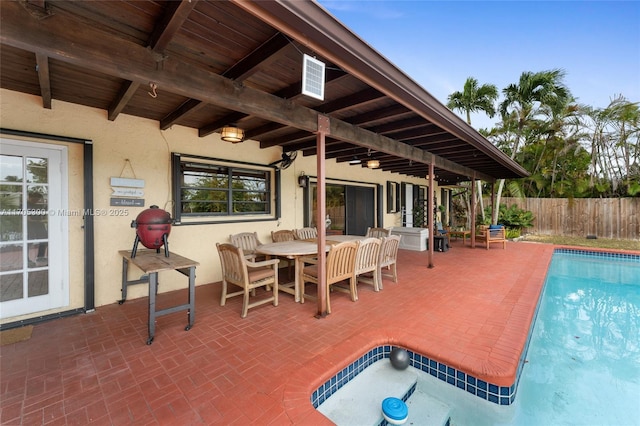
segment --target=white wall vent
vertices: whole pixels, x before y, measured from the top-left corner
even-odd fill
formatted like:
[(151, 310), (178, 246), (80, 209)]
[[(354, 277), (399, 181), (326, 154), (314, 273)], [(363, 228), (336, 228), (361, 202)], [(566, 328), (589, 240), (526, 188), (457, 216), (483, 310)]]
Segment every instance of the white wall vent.
[(324, 63), (305, 54), (303, 56), (302, 94), (324, 101), (325, 64)]

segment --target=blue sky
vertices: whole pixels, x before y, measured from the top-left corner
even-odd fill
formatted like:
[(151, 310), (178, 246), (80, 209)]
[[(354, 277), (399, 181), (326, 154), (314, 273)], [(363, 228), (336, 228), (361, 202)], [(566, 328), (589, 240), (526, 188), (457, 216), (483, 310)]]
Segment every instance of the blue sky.
[[(559, 68), (566, 71), (565, 83), (580, 103), (596, 107), (606, 107), (615, 95), (621, 94), (631, 101), (640, 103), (640, 2), (636, 1), (408, 1), (339, 1), (319, 0), (320, 4), (351, 30), (417, 82), (442, 103), (446, 103), (448, 95), (455, 91), (461, 91), (467, 77), (474, 77), (482, 84), (495, 84), (500, 92), (508, 85), (517, 82), (523, 71), (535, 72)], [(496, 119), (491, 120), (483, 114), (476, 114), (471, 116), (473, 128), (490, 127)]]

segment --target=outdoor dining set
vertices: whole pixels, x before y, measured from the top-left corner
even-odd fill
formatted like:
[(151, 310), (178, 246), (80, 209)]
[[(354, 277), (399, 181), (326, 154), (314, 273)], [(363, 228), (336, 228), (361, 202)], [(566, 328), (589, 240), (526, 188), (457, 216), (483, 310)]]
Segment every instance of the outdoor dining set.
[[(326, 270), (324, 282), (320, 282), (319, 277), (317, 229), (310, 227), (293, 230), (279, 230), (271, 232), (272, 242), (263, 244), (259, 239), (256, 232), (246, 232), (230, 235), (229, 243), (216, 243), (222, 266), (222, 281), (221, 306), (225, 305), (227, 299), (237, 296), (243, 296), (241, 317), (246, 317), (248, 309), (267, 303), (278, 306), (278, 296), (280, 291), (293, 295), (296, 302), (304, 303), (305, 299), (316, 299), (316, 295), (307, 293), (306, 284), (310, 283), (319, 286), (325, 286), (327, 297), (327, 311), (331, 313), (330, 294), (332, 290), (347, 292), (354, 303), (358, 300), (357, 283), (365, 283), (371, 285), (376, 293), (383, 288), (383, 276), (390, 277), (394, 282), (398, 282), (396, 265), (400, 236), (390, 234), (390, 230), (383, 228), (369, 228), (365, 236), (345, 235), (331, 235), (326, 237)], [(294, 271), (292, 281), (280, 283), (279, 265), (281, 261), (286, 261), (288, 269), (287, 275), (290, 279), (292, 266)], [(268, 297), (256, 297), (256, 288), (264, 288), (270, 293)], [(240, 288), (235, 291), (228, 290), (230, 284)]]

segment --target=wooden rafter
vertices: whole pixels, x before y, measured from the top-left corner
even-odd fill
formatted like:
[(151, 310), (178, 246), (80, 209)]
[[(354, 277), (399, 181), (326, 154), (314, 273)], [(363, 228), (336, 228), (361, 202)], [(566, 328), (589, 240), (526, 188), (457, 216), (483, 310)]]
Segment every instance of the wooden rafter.
[[(162, 90), (175, 95), (210, 103), (223, 108), (313, 133), (317, 132), (318, 111), (228, 79), (208, 69), (169, 56), (164, 59), (162, 67), (158, 67), (156, 58), (144, 47), (131, 40), (125, 39), (62, 14), (40, 21), (35, 20), (14, 2), (0, 2), (2, 21), (1, 43), (6, 45), (33, 52), (45, 54), (52, 58), (96, 72), (145, 85), (152, 81)], [(471, 169), (423, 150), (332, 117), (327, 136), (369, 149), (403, 157), (422, 164), (434, 162), (436, 167), (465, 176), (471, 175)], [(482, 180), (493, 181), (493, 177), (483, 173)], [(203, 92), (202, 87), (209, 88)]]
[(36, 64), (40, 90), (44, 108), (51, 109), (52, 107), (52, 101), (51, 84), (49, 72), (49, 66), (48, 55), (40, 53), (36, 53)]

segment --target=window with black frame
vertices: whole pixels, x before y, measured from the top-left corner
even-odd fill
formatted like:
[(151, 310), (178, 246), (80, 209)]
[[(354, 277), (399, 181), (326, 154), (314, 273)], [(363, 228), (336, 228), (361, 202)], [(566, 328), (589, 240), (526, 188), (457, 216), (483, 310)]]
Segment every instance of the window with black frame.
[(174, 197), (176, 204), (174, 215), (177, 222), (190, 218), (198, 218), (202, 221), (214, 221), (236, 217), (257, 216), (263, 215), (271, 217), (272, 208), (273, 178), (272, 180), (273, 169), (244, 163), (235, 163), (210, 159), (181, 158), (175, 155), (173, 163)]

